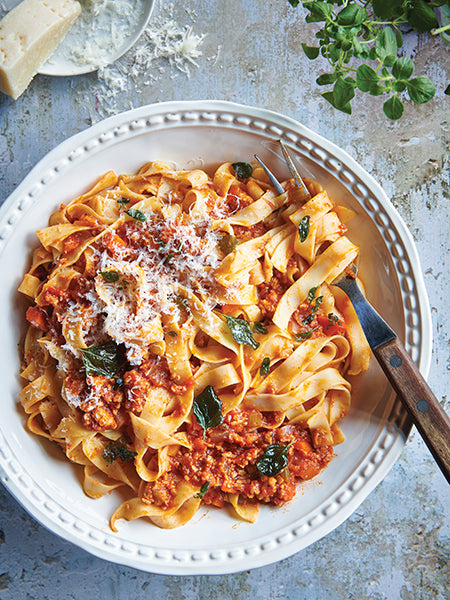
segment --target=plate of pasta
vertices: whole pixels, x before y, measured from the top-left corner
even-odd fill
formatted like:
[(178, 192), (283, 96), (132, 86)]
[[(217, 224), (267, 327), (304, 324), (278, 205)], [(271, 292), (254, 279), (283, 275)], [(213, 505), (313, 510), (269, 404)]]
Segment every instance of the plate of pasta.
[[(1, 292), (5, 355), (1, 367), (4, 386), (4, 416), (0, 429), (0, 471), (4, 484), (32, 516), (55, 533), (102, 558), (151, 572), (174, 574), (219, 574), (265, 565), (295, 553), (325, 535), (345, 520), (389, 471), (402, 449), (411, 425), (373, 359), (351, 302), (332, 282), (356, 261), (367, 297), (398, 332), (423, 373), (428, 371), (431, 345), (430, 314), (417, 254), (407, 229), (378, 184), (348, 154), (291, 119), (269, 111), (218, 101), (164, 103), (140, 108), (113, 117), (62, 143), (38, 164), (4, 205), (0, 217), (0, 258), (5, 279)], [(305, 185), (290, 177), (277, 140), (288, 146)], [(278, 191), (255, 159), (257, 152), (284, 183)]]

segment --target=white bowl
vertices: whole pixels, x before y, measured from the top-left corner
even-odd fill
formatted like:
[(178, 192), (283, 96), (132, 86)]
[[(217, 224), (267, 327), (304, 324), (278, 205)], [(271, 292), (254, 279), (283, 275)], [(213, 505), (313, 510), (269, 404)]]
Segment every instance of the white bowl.
[(173, 574), (218, 574), (250, 569), (285, 558), (321, 538), (345, 520), (389, 471), (402, 450), (410, 428), (409, 420), (374, 361), (369, 372), (356, 381), (352, 407), (342, 426), (347, 441), (336, 447), (336, 457), (317, 479), (299, 487), (296, 498), (283, 508), (263, 506), (256, 524), (239, 522), (225, 510), (203, 509), (184, 527), (174, 530), (162, 530), (143, 520), (121, 524), (117, 535), (108, 528), (109, 517), (122, 500), (118, 491), (97, 501), (90, 499), (82, 492), (78, 468), (70, 464), (55, 446), (28, 433), (18, 399), (20, 388), (17, 342), (24, 329), (24, 302), (16, 291), (37, 241), (34, 231), (44, 225), (56, 207), (88, 189), (101, 173), (113, 168), (118, 173), (134, 172), (147, 161), (158, 159), (174, 163), (179, 167), (202, 167), (210, 170), (223, 161), (250, 161), (255, 151), (283, 177), (285, 168), (274, 152), (276, 137), (285, 140), (303, 173), (320, 181), (334, 199), (355, 209), (358, 214), (349, 224), (349, 237), (361, 247), (360, 271), (372, 302), (402, 338), (412, 357), (426, 376), (431, 354), (431, 319), (417, 254), (408, 230), (379, 185), (348, 154), (292, 119), (261, 109), (217, 101), (163, 103), (139, 108), (110, 118), (65, 141), (40, 161), (0, 210), (0, 262), (1, 266), (0, 307), (3, 352), (0, 373), (3, 389), (0, 428), (0, 472), (3, 483), (32, 516), (55, 533), (102, 558), (150, 572)]

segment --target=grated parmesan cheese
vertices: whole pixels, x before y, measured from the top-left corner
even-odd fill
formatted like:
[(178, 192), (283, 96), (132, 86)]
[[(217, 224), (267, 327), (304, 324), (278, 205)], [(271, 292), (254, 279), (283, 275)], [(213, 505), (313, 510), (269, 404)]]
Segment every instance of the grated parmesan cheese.
[(179, 25), (174, 17), (174, 6), (170, 4), (161, 7), (161, 15), (153, 18), (141, 37), (132, 49), (123, 57), (111, 65), (100, 68), (98, 72), (98, 86), (94, 105), (91, 115), (92, 122), (123, 110), (124, 106), (120, 102), (120, 94), (129, 88), (130, 79), (135, 85), (137, 89), (154, 84), (164, 76), (175, 78), (179, 72), (190, 78), (192, 69), (199, 67), (197, 60), (202, 56), (201, 47), (206, 35), (194, 33), (192, 25)]

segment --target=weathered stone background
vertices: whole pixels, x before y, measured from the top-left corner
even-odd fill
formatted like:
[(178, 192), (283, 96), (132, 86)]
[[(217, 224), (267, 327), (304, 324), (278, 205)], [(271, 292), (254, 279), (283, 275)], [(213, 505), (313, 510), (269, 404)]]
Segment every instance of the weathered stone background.
[[(2, 202), (41, 158), (61, 141), (108, 115), (135, 106), (168, 100), (223, 99), (271, 109), (293, 117), (344, 148), (380, 182), (406, 222), (416, 241), (432, 310), (434, 342), (429, 384), (445, 406), (447, 402), (449, 375), (449, 182), (448, 177), (450, 100), (442, 93), (448, 83), (448, 47), (438, 38), (407, 36), (406, 47), (415, 57), (417, 74), (428, 74), (437, 85), (436, 99), (421, 107), (407, 106), (403, 118), (394, 124), (383, 117), (380, 98), (361, 96), (355, 101), (352, 117), (333, 110), (322, 98), (314, 81), (318, 73), (318, 61), (309, 61), (300, 50), (300, 41), (314, 42), (311, 27), (304, 23), (305, 10), (291, 8), (286, 0), (227, 0), (186, 0), (173, 6), (157, 4), (154, 19), (172, 16), (180, 25), (189, 25), (196, 35), (206, 34), (197, 67), (191, 66), (190, 78), (163, 60), (155, 62), (153, 70), (130, 78), (125, 89), (106, 99), (108, 71), (72, 78), (37, 77), (23, 96), (15, 102), (3, 95), (0, 99), (0, 198)], [(449, 598), (449, 488), (417, 433), (413, 433), (396, 465), (382, 483), (344, 524), (316, 544), (274, 565), (229, 576), (205, 577), (169, 577), (152, 575), (106, 563), (65, 542), (36, 524), (1, 487), (0, 491), (0, 600), (55, 600), (93, 598), (104, 600), (157, 598), (161, 600), (249, 600), (392, 600), (443, 600)]]

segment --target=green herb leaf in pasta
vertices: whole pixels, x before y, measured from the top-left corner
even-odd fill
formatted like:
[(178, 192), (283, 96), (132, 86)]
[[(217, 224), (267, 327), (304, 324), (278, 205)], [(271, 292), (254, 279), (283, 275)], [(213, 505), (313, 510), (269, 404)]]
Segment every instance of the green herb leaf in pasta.
[(104, 460), (109, 463), (112, 463), (119, 458), (123, 464), (123, 462), (130, 460), (137, 456), (137, 452), (128, 449), (126, 443), (123, 439), (120, 439), (109, 442), (104, 451), (103, 456)]
[(205, 434), (207, 429), (216, 427), (223, 422), (222, 403), (212, 386), (208, 385), (194, 400), (193, 407), (193, 411), (198, 423), (203, 429)]
[(87, 375), (100, 375), (110, 378), (114, 377), (121, 363), (120, 350), (113, 340), (100, 345), (81, 349), (83, 365)]
[(137, 209), (131, 208), (127, 210), (124, 213), (136, 220), (143, 222), (147, 220), (147, 218), (145, 214), (141, 211)]
[(247, 345), (251, 346), (253, 349), (257, 349), (259, 347), (259, 343), (253, 338), (252, 331), (249, 323), (245, 319), (230, 316), (226, 316), (226, 323), (230, 330), (235, 341), (240, 344)]
[(288, 450), (293, 443), (292, 441), (289, 445), (285, 446), (281, 444), (275, 444), (269, 445), (264, 453), (257, 462), (256, 466), (259, 472), (263, 475), (271, 477), (274, 477), (286, 468), (288, 464)]
[(310, 228), (310, 216), (306, 215), (301, 220), (298, 227), (299, 234), (300, 238), (300, 242), (305, 242), (309, 234)]
[(208, 490), (210, 483), (209, 481), (205, 481), (202, 485), (199, 492), (193, 496), (196, 498), (203, 499)]
[(248, 179), (252, 174), (253, 170), (252, 166), (248, 163), (244, 162), (236, 162), (232, 164), (235, 174), (238, 179)]

